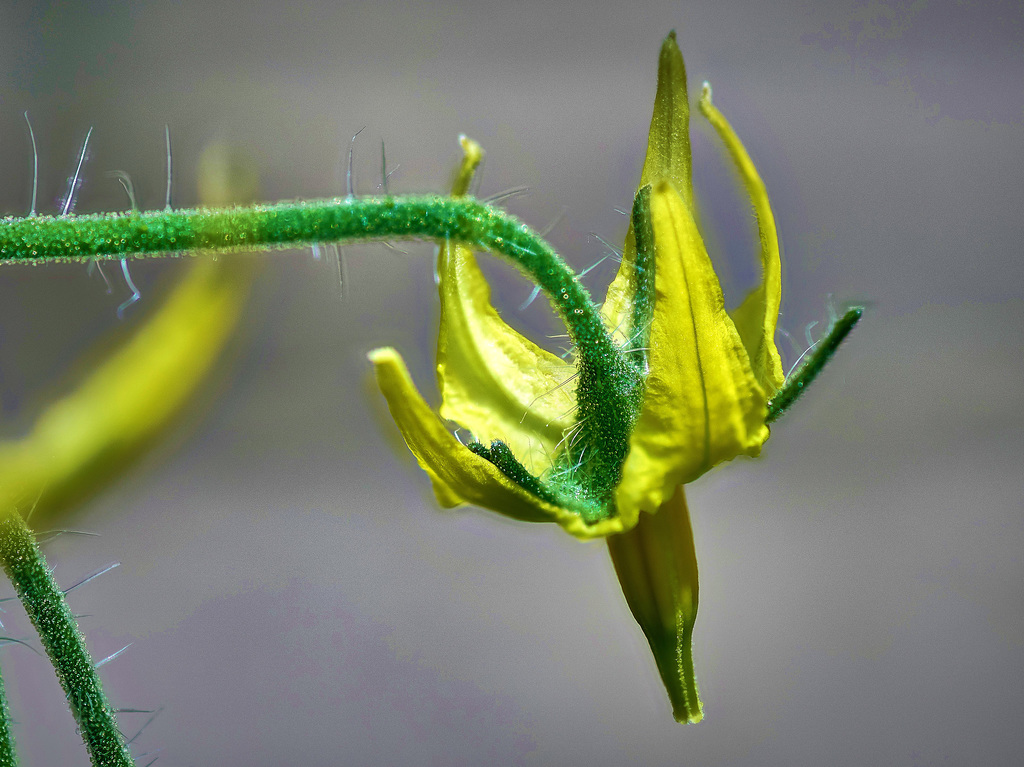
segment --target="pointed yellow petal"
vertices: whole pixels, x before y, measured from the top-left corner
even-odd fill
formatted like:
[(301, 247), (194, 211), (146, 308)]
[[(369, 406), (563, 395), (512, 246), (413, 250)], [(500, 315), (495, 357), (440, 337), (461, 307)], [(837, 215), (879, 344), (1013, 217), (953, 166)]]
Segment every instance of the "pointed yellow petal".
[(683, 489), (680, 485), (672, 497), (654, 514), (641, 514), (637, 526), (625, 533), (607, 537), (609, 551), (627, 603), (649, 642), (660, 674), (668, 692), (676, 720), (682, 723), (696, 723), (702, 719), (703, 714), (693, 667), (691, 641), (698, 603), (698, 575), (692, 529)]
[(758, 227), (762, 269), (762, 281), (731, 314), (750, 357), (753, 369), (759, 383), (771, 397), (785, 383), (781, 360), (774, 339), (781, 298), (781, 260), (777, 230), (764, 183), (745, 148), (726, 119), (713, 104), (711, 87), (705, 82), (699, 104), (701, 111), (719, 135), (738, 172), (753, 205)]
[(648, 146), (640, 186), (654, 183), (663, 178), (670, 180), (679, 192), (685, 204), (690, 207), (692, 202), (691, 155), (689, 132), (689, 109), (685, 65), (673, 30), (664, 41), (660, 52), (657, 90), (654, 109), (649, 132)]
[(765, 395), (752, 374), (747, 354), (737, 331), (724, 308), (722, 290), (689, 210), (669, 181), (661, 181), (650, 196), (655, 255), (655, 298), (649, 355), (650, 373), (647, 379), (642, 410), (634, 430), (617, 497), (620, 514), (629, 515), (637, 508), (652, 512), (671, 496), (676, 486), (692, 481), (715, 465), (741, 454), (756, 455), (767, 436)]
[[(470, 248), (450, 241), (440, 247), (437, 266), (441, 311), (437, 358), (437, 377), (442, 399), (440, 415), (470, 430), (478, 441), (487, 444), (497, 438), (506, 443), (519, 461), (536, 475), (550, 466), (556, 446), (574, 422), (569, 414), (575, 405), (575, 369), (510, 328), (490, 303), (490, 289)], [(453, 194), (464, 192), (483, 153), (478, 144), (461, 136), (465, 158), (453, 184)]]
[(518, 520), (536, 522), (557, 521), (564, 512), (551, 504), (542, 501), (510, 481), (492, 464), (463, 446), (446, 428), (419, 394), (400, 355), (392, 347), (371, 351), (369, 357), (374, 366), (377, 382), (387, 402), (390, 411), (408, 446), (432, 481), (439, 503), (450, 507), (464, 502), (487, 508)]
[[(639, 188), (664, 178), (671, 180), (688, 206), (693, 209), (690, 137), (689, 139), (689, 108), (685, 66), (673, 30), (664, 41), (659, 55), (658, 80), (654, 109), (649, 132), (648, 145)], [(634, 261), (637, 252), (631, 226), (626, 239), (621, 265), (618, 272), (608, 289), (602, 311), (606, 326), (623, 343), (627, 343), (635, 331), (629, 327), (631, 302), (637, 290)]]

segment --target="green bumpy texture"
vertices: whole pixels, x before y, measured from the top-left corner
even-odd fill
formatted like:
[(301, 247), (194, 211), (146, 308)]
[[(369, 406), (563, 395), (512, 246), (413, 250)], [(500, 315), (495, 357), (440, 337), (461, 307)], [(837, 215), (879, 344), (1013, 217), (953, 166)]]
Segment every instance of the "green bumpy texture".
[(11, 718), (7, 698), (2, 679), (0, 677), (0, 767), (17, 767), (18, 762), (15, 747), (13, 734), (11, 730)]
[(633, 363), (610, 336), (590, 296), (571, 269), (540, 236), (512, 215), (474, 199), (428, 196), (376, 198), (343, 198), (217, 209), (197, 209), (0, 219), (0, 263), (67, 261), (163, 255), (192, 251), (222, 252), (297, 247), (323, 242), (350, 242), (393, 239), (455, 240), (508, 258), (545, 292), (558, 316), (565, 322), (576, 348), (579, 373), (577, 393), (581, 445), (587, 446), (587, 454), (570, 450), (565, 460), (575, 467), (573, 479), (562, 492), (614, 514), (612, 499), (629, 446), (629, 436), (641, 405), (644, 367)]
[(59, 217), (7, 218), (0, 220), (0, 263), (108, 259), (192, 251), (224, 251), (298, 247), (320, 242), (402, 239), (458, 240), (508, 257), (544, 290), (567, 325), (582, 354), (604, 355), (615, 350), (587, 293), (568, 266), (546, 242), (515, 217), (473, 199), (430, 196), (394, 198), (336, 199), (221, 209), (189, 209), (135, 213), (106, 213)]
[(15, 587), (17, 594), (39, 635), (46, 651), (52, 662), (94, 764), (115, 767), (134, 767), (134, 762), (116, 724), (114, 711), (106, 697), (81, 633), (59, 587), (47, 568), (33, 536), (17, 513), (9, 513), (0, 522), (0, 552), (5, 572)]
[(768, 404), (766, 422), (771, 423), (778, 419), (803, 393), (817, 377), (864, 314), (864, 306), (853, 306), (833, 323), (825, 335), (809, 352), (805, 360), (787, 376), (784, 386)]

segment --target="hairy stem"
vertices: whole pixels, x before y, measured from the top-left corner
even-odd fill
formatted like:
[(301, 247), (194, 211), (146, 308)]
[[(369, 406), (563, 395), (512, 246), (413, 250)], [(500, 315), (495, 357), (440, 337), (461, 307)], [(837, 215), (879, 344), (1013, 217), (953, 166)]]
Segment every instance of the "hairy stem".
[(825, 336), (806, 353), (806, 358), (787, 377), (783, 387), (768, 404), (766, 422), (770, 424), (779, 418), (803, 393), (817, 377), (836, 352), (839, 346), (863, 316), (864, 307), (856, 306), (849, 309), (832, 324)]
[(134, 767), (134, 763), (116, 723), (113, 709), (106, 697), (81, 633), (59, 587), (49, 571), (32, 533), (18, 513), (8, 510), (0, 522), (0, 556), (3, 566), (30, 618), (54, 667), (95, 767)]
[(195, 250), (220, 252), (295, 247), (321, 242), (403, 239), (454, 240), (507, 257), (545, 292), (575, 343), (580, 376), (577, 391), (579, 421), (583, 424), (581, 445), (588, 448), (587, 475), (593, 494), (607, 503), (618, 481), (641, 396), (643, 375), (626, 358), (605, 327), (600, 312), (572, 270), (543, 239), (515, 217), (474, 199), (431, 196), (349, 198), (218, 209), (193, 209), (51, 217), (47, 216), (0, 220), (0, 263), (57, 261), (165, 255)]
[(2, 676), (0, 676), (0, 767), (17, 767), (18, 762), (15, 747), (13, 733), (11, 729), (10, 713), (5, 689), (3, 683)]
[(508, 257), (544, 290), (568, 327), (582, 356), (610, 354), (616, 350), (589, 295), (571, 270), (546, 241), (513, 216), (471, 198), (412, 196), (322, 200), (219, 209), (197, 209), (0, 219), (0, 262), (38, 262), (168, 255), (192, 250), (229, 251), (296, 247), (321, 242), (403, 239), (457, 240)]

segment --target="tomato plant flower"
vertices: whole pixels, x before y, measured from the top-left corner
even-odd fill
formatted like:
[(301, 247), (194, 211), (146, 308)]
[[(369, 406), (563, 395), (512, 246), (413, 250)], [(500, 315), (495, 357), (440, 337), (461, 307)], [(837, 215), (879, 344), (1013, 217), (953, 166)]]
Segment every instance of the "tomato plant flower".
[[(431, 480), (438, 503), (447, 508), (471, 503), (519, 520), (554, 522), (581, 539), (605, 537), (627, 602), (648, 639), (678, 722), (697, 722), (703, 714), (693, 669), (691, 638), (699, 594), (695, 550), (683, 485), (738, 455), (757, 456), (769, 434), (769, 423), (810, 381), (828, 358), (815, 354), (787, 381), (774, 340), (781, 297), (781, 264), (777, 233), (765, 187), (745, 149), (704, 88), (698, 106), (721, 139), (751, 200), (759, 232), (761, 281), (735, 310), (729, 311), (698, 226), (692, 186), (688, 94), (683, 60), (673, 32), (664, 42), (659, 59), (657, 92), (644, 166), (619, 269), (599, 310), (599, 332), (573, 322), (597, 308), (588, 304), (568, 310), (552, 296), (570, 330), (577, 354), (571, 366), (508, 327), (491, 304), (489, 288), (469, 247), (451, 240), (440, 247), (438, 265), (441, 312), (436, 371), (442, 403), (436, 414), (417, 391), (399, 354), (389, 347), (370, 352), (379, 385), (404, 439)], [(464, 158), (451, 190), (463, 196), (483, 152), (463, 136)], [(860, 316), (858, 308), (835, 324), (823, 349), (829, 355)], [(474, 436), (464, 445), (443, 422), (455, 422)], [(562, 297), (583, 288), (566, 283)]]

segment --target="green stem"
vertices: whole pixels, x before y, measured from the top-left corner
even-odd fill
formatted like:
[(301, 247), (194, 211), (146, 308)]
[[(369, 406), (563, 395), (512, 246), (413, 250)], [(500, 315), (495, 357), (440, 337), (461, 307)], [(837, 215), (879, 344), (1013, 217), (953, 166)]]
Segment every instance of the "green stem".
[(13, 733), (11, 729), (10, 713), (5, 689), (3, 683), (2, 676), (0, 676), (0, 767), (17, 767), (18, 762), (15, 747)]
[(19, 514), (9, 511), (0, 523), (0, 557), (4, 568), (40, 637), (54, 667), (95, 767), (134, 767), (134, 763), (116, 723), (113, 709), (106, 697), (81, 633), (59, 587), (49, 571), (33, 535)]
[(217, 252), (296, 247), (322, 242), (404, 239), (456, 240), (508, 257), (545, 291), (571, 332), (582, 355), (603, 355), (617, 350), (588, 294), (568, 266), (543, 239), (515, 217), (474, 199), (433, 196), (403, 197), (334, 199), (217, 209), (195, 209), (2, 219), (0, 223), (0, 263), (57, 261), (167, 255), (187, 251), (204, 250)]
[(474, 199), (431, 196), (401, 197), (335, 199), (218, 209), (191, 209), (53, 217), (45, 216), (0, 220), (0, 263), (57, 261), (165, 255), (195, 250), (220, 252), (295, 247), (324, 242), (402, 239), (454, 240), (507, 257), (543, 289), (568, 330), (576, 348), (579, 376), (577, 387), (578, 421), (583, 424), (577, 450), (586, 450), (589, 493), (607, 505), (620, 478), (642, 392), (642, 372), (632, 365), (605, 328), (601, 314), (572, 270), (543, 239), (515, 217)]
[(824, 336), (806, 353), (806, 357), (798, 367), (787, 376), (783, 388), (769, 401), (766, 422), (770, 424), (783, 415), (787, 410), (803, 393), (817, 377), (836, 352), (839, 346), (863, 316), (864, 307), (856, 306), (849, 309), (840, 317), (836, 319)]

